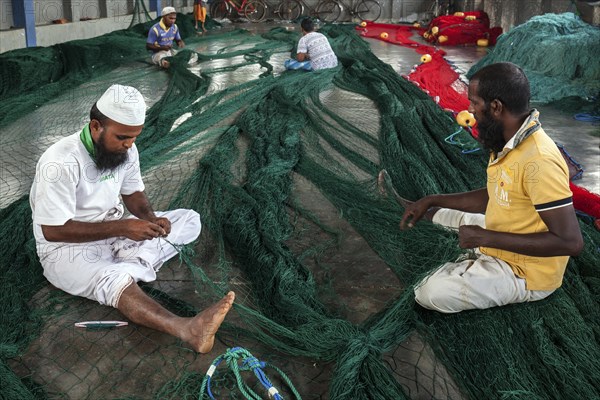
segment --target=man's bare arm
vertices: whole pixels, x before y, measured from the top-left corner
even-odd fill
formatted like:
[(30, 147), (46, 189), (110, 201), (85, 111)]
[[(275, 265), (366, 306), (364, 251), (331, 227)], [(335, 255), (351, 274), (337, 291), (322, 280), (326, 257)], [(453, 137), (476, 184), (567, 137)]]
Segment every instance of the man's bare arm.
[(566, 206), (555, 209), (539, 212), (540, 216), (548, 228), (547, 232), (528, 234), (516, 234), (486, 230), (478, 226), (460, 226), (459, 231), (460, 246), (464, 248), (471, 248), (483, 246), (505, 250), (525, 255), (542, 257), (557, 256), (577, 256), (583, 248), (583, 240), (574, 210), (572, 206)]
[(130, 195), (122, 195), (123, 201), (126, 207), (130, 212), (130, 213), (138, 218), (158, 224), (163, 230), (160, 236), (165, 236), (169, 234), (171, 229), (170, 221), (167, 218), (157, 217), (147, 197), (144, 192), (136, 192)]
[(161, 46), (157, 44), (151, 43), (146, 43), (146, 48), (149, 50), (157, 52), (158, 51), (167, 51), (171, 49), (173, 47), (171, 46)]
[(159, 225), (149, 221), (138, 219), (126, 219), (120, 220), (93, 223), (70, 220), (63, 225), (59, 226), (43, 225), (41, 226), (44, 237), (51, 242), (82, 243), (105, 239), (115, 237), (126, 237), (135, 241), (147, 240), (164, 235), (164, 229)]
[(425, 214), (429, 208), (434, 207), (448, 208), (471, 213), (484, 213), (489, 199), (486, 187), (476, 190), (462, 193), (435, 195), (427, 196), (418, 200), (406, 207), (405, 211), (400, 224), (402, 230), (414, 226)]
[(170, 233), (171, 225), (168, 219), (156, 216), (144, 192), (136, 192), (130, 195), (122, 195), (123, 201), (130, 213), (140, 219), (132, 218), (114, 221), (98, 222), (85, 222), (70, 220), (60, 226), (42, 225), (42, 231), (47, 241), (54, 242), (81, 243), (116, 237), (126, 237), (135, 241), (149, 240)]

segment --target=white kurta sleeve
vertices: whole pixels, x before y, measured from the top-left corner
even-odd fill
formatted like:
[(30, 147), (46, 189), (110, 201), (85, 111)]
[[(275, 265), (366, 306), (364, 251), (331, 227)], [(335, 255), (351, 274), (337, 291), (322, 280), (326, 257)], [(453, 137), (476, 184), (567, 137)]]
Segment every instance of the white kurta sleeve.
[(67, 156), (64, 160), (52, 161), (42, 158), (38, 164), (35, 177), (37, 188), (33, 202), (35, 204), (34, 223), (37, 224), (59, 226), (76, 216), (76, 190), (80, 177), (79, 163), (73, 156)]
[(140, 169), (139, 154), (135, 145), (129, 150), (129, 160), (123, 168), (124, 177), (120, 192), (123, 195), (129, 195), (138, 192), (144, 191), (145, 187), (142, 178)]

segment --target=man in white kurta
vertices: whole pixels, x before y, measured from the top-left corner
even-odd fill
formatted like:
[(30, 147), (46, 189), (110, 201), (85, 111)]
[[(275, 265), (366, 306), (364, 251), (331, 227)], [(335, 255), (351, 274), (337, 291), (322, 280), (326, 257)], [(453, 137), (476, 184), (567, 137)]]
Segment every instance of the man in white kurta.
[[(208, 310), (191, 319), (180, 318), (170, 313), (143, 293), (135, 282), (150, 282), (156, 280), (156, 273), (165, 261), (178, 253), (172, 244), (188, 244), (198, 237), (201, 229), (200, 216), (195, 211), (183, 209), (154, 213), (144, 193), (145, 188), (141, 177), (138, 151), (134, 143), (143, 128), (146, 106), (142, 94), (133, 87), (112, 85), (92, 108), (89, 122), (81, 130), (60, 140), (49, 148), (40, 158), (30, 196), (37, 250), (46, 278), (55, 286), (71, 294), (84, 297), (118, 309), (135, 322), (175, 335), (191, 344), (197, 351), (204, 352), (211, 350), (215, 332), (233, 303), (233, 291)], [(131, 213), (130, 217), (124, 218), (125, 207)]]

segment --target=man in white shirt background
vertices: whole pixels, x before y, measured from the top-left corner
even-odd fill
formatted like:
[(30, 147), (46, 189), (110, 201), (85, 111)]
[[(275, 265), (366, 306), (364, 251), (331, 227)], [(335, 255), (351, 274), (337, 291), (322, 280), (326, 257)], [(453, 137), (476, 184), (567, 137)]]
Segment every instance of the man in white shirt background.
[(298, 42), (296, 60), (287, 60), (284, 66), (288, 69), (302, 69), (310, 71), (337, 67), (338, 63), (338, 59), (332, 49), (327, 37), (320, 33), (314, 31), (314, 24), (311, 18), (306, 18), (301, 21), (302, 36)]

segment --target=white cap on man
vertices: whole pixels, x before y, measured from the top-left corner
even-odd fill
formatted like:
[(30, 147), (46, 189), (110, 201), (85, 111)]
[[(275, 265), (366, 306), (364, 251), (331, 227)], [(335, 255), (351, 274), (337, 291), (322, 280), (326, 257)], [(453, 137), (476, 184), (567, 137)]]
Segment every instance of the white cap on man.
[(110, 119), (121, 124), (131, 126), (139, 126), (144, 124), (146, 111), (146, 103), (141, 93), (136, 88), (117, 84), (114, 84), (108, 88), (97, 102), (96, 106), (101, 113)]
[(164, 7), (162, 10), (161, 16), (165, 16), (171, 14), (176, 13), (176, 11), (174, 7), (173, 7), (167, 6), (169, 7)]

